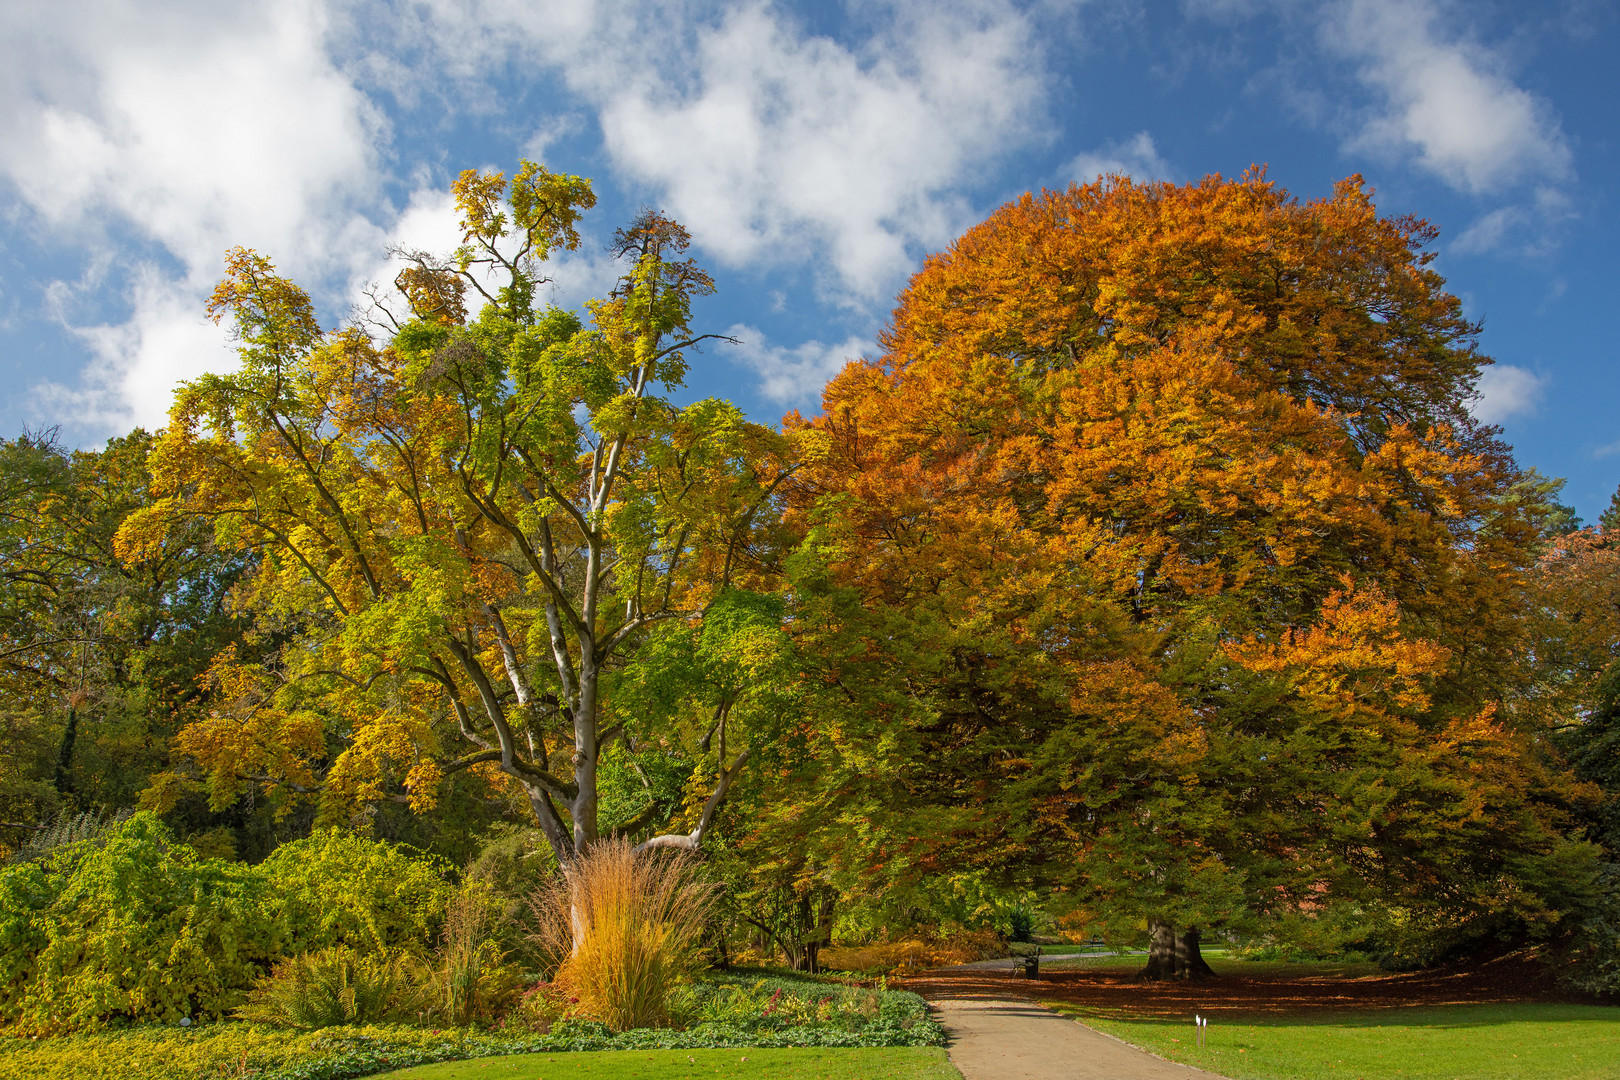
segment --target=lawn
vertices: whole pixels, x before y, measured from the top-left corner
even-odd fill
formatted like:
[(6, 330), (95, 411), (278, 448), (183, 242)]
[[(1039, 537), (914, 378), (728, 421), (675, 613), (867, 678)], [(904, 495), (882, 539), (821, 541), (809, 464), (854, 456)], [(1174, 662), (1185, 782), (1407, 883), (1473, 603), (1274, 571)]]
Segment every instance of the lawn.
[(387, 1074), (387, 1080), (654, 1080), (665, 1077), (715, 1076), (738, 1080), (961, 1080), (961, 1074), (948, 1063), (944, 1049), (926, 1047), (870, 1049), (767, 1049), (667, 1051), (610, 1051), (558, 1054), (528, 1054), (503, 1058), (448, 1062)]
[(1542, 1003), (1453, 1005), (1322, 1016), (1216, 1021), (1207, 1029), (1206, 1046), (1199, 1050), (1191, 1021), (1103, 1018), (1055, 999), (1046, 1003), (1099, 1030), (1174, 1061), (1199, 1066), (1236, 1080), (1614, 1080), (1620, 1076), (1620, 1007)]

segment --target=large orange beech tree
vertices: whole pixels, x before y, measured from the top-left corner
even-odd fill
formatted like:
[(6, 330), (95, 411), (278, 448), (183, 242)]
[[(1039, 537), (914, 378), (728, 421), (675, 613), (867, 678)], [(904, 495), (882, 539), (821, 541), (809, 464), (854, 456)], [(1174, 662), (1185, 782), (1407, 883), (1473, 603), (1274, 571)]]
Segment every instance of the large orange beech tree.
[(794, 775), (827, 815), (837, 805), (846, 838), (825, 857), (851, 883), (974, 868), (1057, 888), (1077, 924), (1151, 935), (1150, 975), (1200, 975), (1199, 927), (1266, 924), (1326, 936), (1331, 913), (1354, 903), (1432, 941), (1509, 919), (1546, 924), (1590, 876), (1591, 849), (1560, 837), (1567, 805), (1581, 791), (1542, 757), (1543, 731), (1497, 708), (1514, 679), (1523, 579), (1550, 506), (1468, 408), (1482, 364), (1472, 325), (1428, 265), (1433, 229), (1418, 219), (1381, 217), (1358, 177), (1319, 202), (1299, 203), (1258, 172), (1183, 186), (1118, 179), (1021, 197), (927, 262), (902, 295), (879, 356), (851, 364), (826, 388), (820, 417), (788, 420), (816, 452), (795, 483), (793, 516), (807, 540), (793, 563), (801, 639), (840, 705)]

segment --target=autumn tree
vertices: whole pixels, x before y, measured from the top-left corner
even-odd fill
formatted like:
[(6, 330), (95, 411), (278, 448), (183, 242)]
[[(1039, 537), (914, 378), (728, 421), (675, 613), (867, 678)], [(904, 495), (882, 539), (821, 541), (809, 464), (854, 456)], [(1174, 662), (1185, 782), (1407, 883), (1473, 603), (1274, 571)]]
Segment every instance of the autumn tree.
[(126, 517), (152, 501), (146, 458), (154, 438), (140, 429), (94, 450), (69, 450), (49, 431), (0, 441), (0, 667), (0, 719), (7, 731), (0, 752), (0, 797), (11, 843), (30, 827), (58, 813), (109, 813), (130, 807), (151, 773), (167, 765), (167, 740), (206, 700), (197, 679), (215, 652), (238, 637), (242, 626), (225, 610), (224, 595), (248, 564), (246, 557), (218, 552), (203, 529), (182, 526), (167, 532), (149, 557), (125, 564), (114, 553), (115, 534)]
[[(447, 777), (471, 771), (521, 798), (562, 862), (625, 822), (600, 820), (602, 759), (614, 742), (658, 733), (665, 718), (615, 704), (611, 684), (630, 679), (638, 652), (661, 625), (709, 636), (755, 573), (754, 543), (789, 467), (789, 441), (714, 399), (679, 407), (662, 395), (681, 386), (692, 353), (709, 337), (690, 328), (692, 301), (713, 291), (711, 278), (688, 256), (686, 230), (655, 212), (644, 212), (613, 241), (623, 272), (610, 296), (587, 305), (587, 319), (537, 301), (548, 255), (579, 246), (578, 217), (595, 202), (588, 182), (525, 162), (515, 176), (467, 171), (453, 185), (465, 242), (450, 258), (409, 251), (397, 284), (411, 312), (380, 315), (388, 331), (381, 344), (356, 327), (323, 332), (306, 294), (253, 251), (235, 250), (209, 310), (233, 323), (241, 343), (241, 370), (184, 385), (152, 462), (164, 499), (123, 533), (123, 551), (139, 558), (173, 518), (209, 520), (222, 547), (258, 553), (262, 568), (236, 595), (264, 632), (286, 639), (275, 664), (243, 664), (222, 656), (213, 675), (231, 701), (177, 739), (220, 801), (254, 788), (280, 800), (317, 792), (331, 814), (392, 798), (427, 809)], [(751, 733), (718, 690), (710, 785), (696, 818), (653, 844), (697, 847), (748, 754)]]
[[(901, 297), (878, 357), (851, 364), (826, 388), (820, 417), (789, 420), (822, 454), (794, 485), (795, 517), (806, 539), (799, 588), (827, 613), (795, 627), (846, 703), (803, 781), (844, 802), (847, 823), (879, 819), (829, 858), (914, 873), (968, 865), (1043, 884), (1089, 926), (1151, 928), (1150, 975), (1199, 973), (1198, 927), (1306, 919), (1339, 900), (1400, 906), (1439, 933), (1505, 916), (1550, 922), (1560, 889), (1579, 888), (1591, 851), (1560, 839), (1568, 780), (1540, 758), (1541, 732), (1498, 710), (1515, 677), (1524, 580), (1551, 507), (1497, 437), (1467, 412), (1482, 365), (1474, 326), (1428, 264), (1433, 228), (1416, 218), (1382, 218), (1357, 177), (1323, 200), (1301, 204), (1257, 173), (1181, 186), (1118, 179), (1019, 198), (926, 263)], [(882, 747), (878, 769), (847, 748)], [(887, 809), (872, 778), (894, 794)]]

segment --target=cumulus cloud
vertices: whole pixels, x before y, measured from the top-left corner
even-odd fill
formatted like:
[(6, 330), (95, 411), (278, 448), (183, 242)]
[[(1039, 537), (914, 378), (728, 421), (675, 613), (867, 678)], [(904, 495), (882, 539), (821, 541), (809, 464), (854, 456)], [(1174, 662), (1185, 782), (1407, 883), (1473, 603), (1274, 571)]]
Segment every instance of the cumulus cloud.
[(1553, 111), (1545, 102), (1518, 86), (1504, 73), (1502, 57), (1481, 46), (1443, 34), (1433, 0), (1357, 0), (1332, 8), (1320, 31), (1324, 46), (1358, 62), (1360, 80), (1382, 100), (1349, 144), (1349, 149), (1414, 153), (1418, 165), (1460, 191), (1495, 194), (1521, 181), (1556, 182), (1566, 179), (1572, 171), (1572, 154)]
[(36, 406), (45, 416), (70, 417), (74, 427), (96, 432), (119, 431), (137, 425), (153, 428), (163, 426), (176, 384), (208, 372), (234, 369), (238, 361), (227, 331), (207, 320), (195, 291), (148, 266), (142, 266), (130, 286), (133, 315), (126, 323), (73, 327), (73, 334), (87, 346), (92, 358), (75, 383), (49, 380), (37, 384), (30, 393)]
[(1065, 178), (1082, 183), (1090, 183), (1101, 177), (1112, 175), (1127, 176), (1140, 181), (1171, 179), (1171, 170), (1159, 153), (1150, 134), (1144, 131), (1123, 142), (1108, 142), (1091, 151), (1080, 153), (1064, 167)]
[[(235, 9), (177, 4), (151, 10), (85, 1), (54, 6), (48, 20), (35, 7), (33, 22), (8, 38), (7, 56), (19, 102), (0, 136), (0, 169), (27, 205), (51, 226), (93, 230), (111, 224), (135, 227), (197, 274), (211, 274), (227, 244), (248, 243), (322, 270), (345, 249), (332, 236), (367, 224), (357, 211), (372, 197), (379, 116), (325, 54), (323, 11), (308, 1)], [(320, 217), (323, 228), (311, 231), (311, 217)]]
[(819, 267), (829, 295), (858, 306), (885, 299), (920, 251), (947, 243), (974, 215), (957, 191), (988, 158), (1024, 144), (1035, 135), (1044, 98), (1039, 46), (1028, 18), (1008, 3), (879, 6), (866, 10), (875, 27), (862, 45), (848, 46), (814, 34), (767, 3), (742, 3), (709, 17), (679, 6), (512, 3), (502, 0), (467, 6), (440, 1), (425, 7), (447, 66), (472, 79), (495, 63), (539, 60), (554, 66), (571, 89), (595, 108), (607, 152), (618, 171), (646, 187), (687, 226), (704, 249), (732, 267), (795, 261)]
[[(245, 6), (182, 0), (133, 7), (110, 0), (71, 0), (8, 11), (0, 71), (0, 183), (35, 229), (111, 266), (95, 312), (63, 317), (94, 356), (82, 386), (46, 386), (41, 400), (73, 401), (108, 427), (159, 422), (167, 388), (214, 344), (199, 328), (201, 304), (229, 245), (255, 246), (312, 291), (328, 312), (358, 298), (363, 281), (390, 282), (395, 269), (378, 258), (388, 240), (439, 251), (454, 245), (450, 211), (434, 177), (398, 178), (389, 116), (382, 106), (494, 118), (534, 153), (595, 123), (617, 176), (683, 220), (707, 255), (733, 267), (808, 266), (824, 295), (863, 312), (884, 301), (923, 250), (943, 245), (976, 215), (961, 192), (994, 157), (1040, 137), (1044, 97), (1040, 42), (1028, 15), (1006, 0), (969, 0), (941, 7), (901, 0), (860, 10), (861, 41), (837, 43), (763, 0), (699, 6), (581, 0), (300, 0)], [(569, 305), (610, 286), (617, 268), (594, 248), (560, 258), (552, 268), (555, 300)], [(533, 88), (542, 69), (558, 77), (551, 118), (523, 126), (501, 81)], [(816, 368), (810, 353), (782, 355), (781, 372)], [(389, 199), (400, 187), (414, 191), (401, 211)], [(767, 385), (786, 388), (794, 380), (779, 373)]]
[(1478, 396), (1470, 409), (1477, 420), (1489, 424), (1499, 424), (1516, 417), (1533, 413), (1541, 402), (1548, 380), (1524, 368), (1512, 365), (1497, 363), (1485, 368), (1477, 384)]
[(737, 323), (727, 333), (742, 344), (728, 350), (726, 355), (735, 363), (752, 371), (758, 378), (758, 392), (768, 400), (786, 407), (814, 407), (819, 403), (821, 391), (825, 384), (849, 362), (876, 351), (875, 342), (853, 335), (840, 344), (812, 341), (793, 347), (768, 344), (764, 334), (751, 326)]
[(312, 0), (242, 7), (182, 1), (157, 7), (81, 1), (11, 10), (0, 54), (0, 92), (10, 104), (0, 122), (0, 176), (35, 226), (87, 247), (91, 260), (113, 263), (105, 286), (122, 291), (128, 319), (85, 325), (63, 316), (93, 356), (79, 386), (56, 383), (39, 387), (39, 400), (60, 408), (70, 404), (88, 435), (139, 423), (161, 425), (175, 380), (231, 362), (203, 313), (203, 299), (230, 245), (254, 246), (307, 284), (336, 297), (384, 239), (376, 223), (378, 148), (386, 132), (379, 113), (333, 64), (326, 50), (324, 9)]

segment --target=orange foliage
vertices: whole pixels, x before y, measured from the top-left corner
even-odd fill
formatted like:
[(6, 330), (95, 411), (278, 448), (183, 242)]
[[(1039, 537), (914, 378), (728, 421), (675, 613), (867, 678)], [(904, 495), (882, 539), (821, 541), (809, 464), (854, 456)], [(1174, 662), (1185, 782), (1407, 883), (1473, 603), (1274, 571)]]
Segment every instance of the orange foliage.
[[(883, 770), (864, 762), (835, 785), (818, 772), (818, 790), (847, 801), (850, 837), (829, 859), (904, 867), (1044, 865), (1097, 910), (1159, 911), (1181, 922), (1227, 918), (1255, 896), (1395, 895), (1444, 873), (1453, 909), (1497, 903), (1469, 885), (1555, 852), (1558, 813), (1534, 738), (1492, 717), (1510, 684), (1536, 530), (1508, 449), (1466, 409), (1482, 364), (1470, 325), (1421, 250), (1436, 232), (1417, 218), (1381, 218), (1357, 176), (1320, 201), (1298, 203), (1255, 170), (1236, 182), (1214, 177), (1184, 187), (1119, 179), (1023, 196), (929, 260), (902, 295), (879, 356), (852, 363), (826, 388), (820, 417), (788, 417), (789, 429), (818, 436), (826, 453), (804, 466), (790, 517), (808, 538), (806, 595), (826, 598), (798, 630), (826, 659), (828, 681), (845, 696), (825, 748), (884, 744), (896, 753)], [(905, 859), (879, 825), (884, 789), (904, 806)], [(1443, 858), (1422, 850), (1443, 835), (1463, 846)]]

